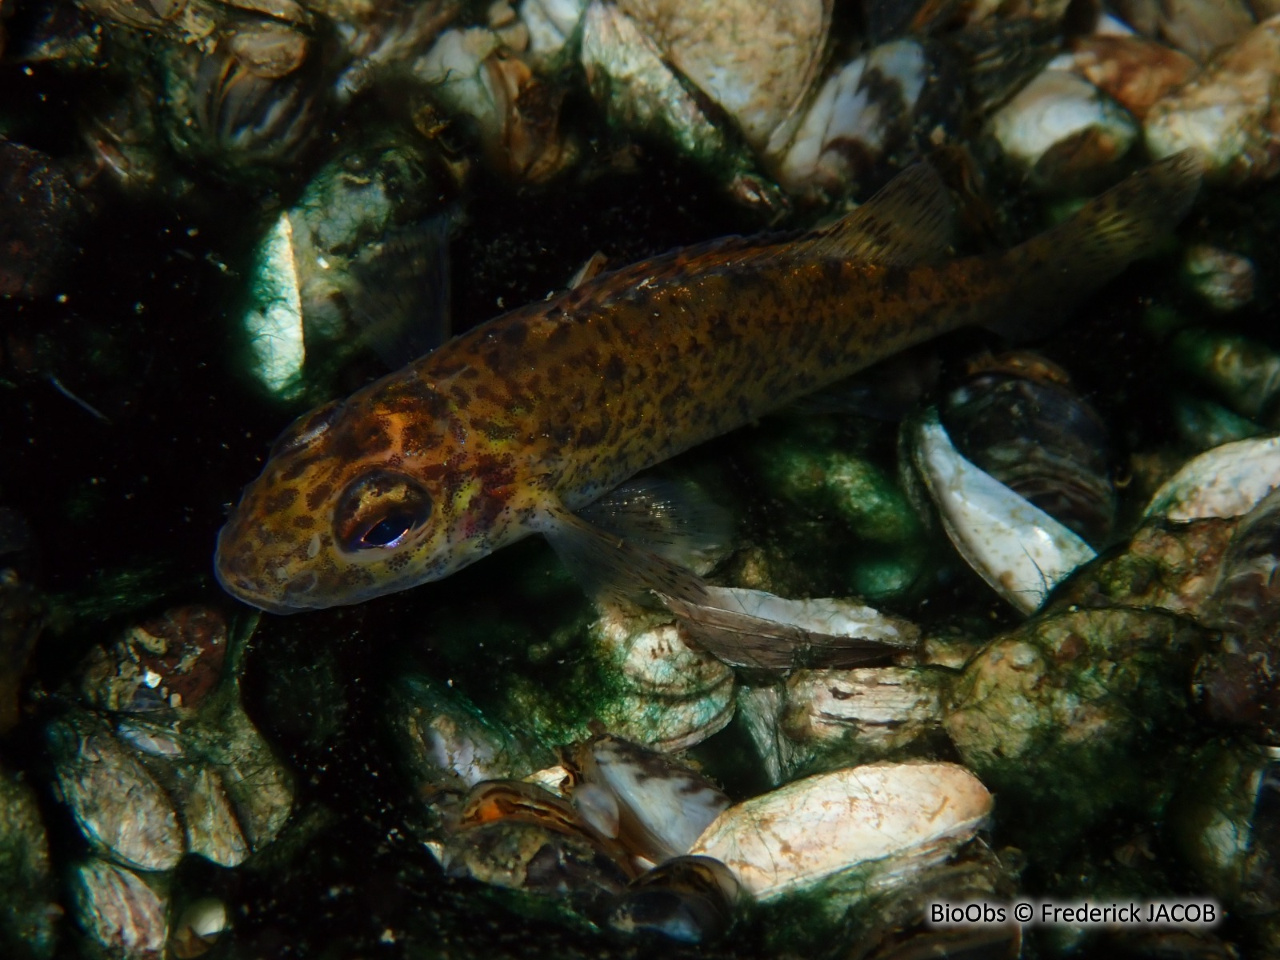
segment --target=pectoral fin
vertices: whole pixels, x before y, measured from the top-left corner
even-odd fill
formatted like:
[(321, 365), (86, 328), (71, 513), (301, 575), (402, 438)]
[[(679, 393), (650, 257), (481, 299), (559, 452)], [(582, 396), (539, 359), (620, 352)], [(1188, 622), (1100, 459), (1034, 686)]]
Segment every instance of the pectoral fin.
[(557, 504), (546, 508), (535, 524), (588, 594), (601, 601), (630, 603), (645, 606), (660, 606), (653, 594), (675, 597), (696, 603), (704, 596), (705, 584), (694, 572), (629, 541), (623, 537), (600, 528)]
[(714, 502), (695, 484), (651, 477), (640, 477), (626, 482), (579, 512), (582, 519), (668, 561), (702, 574), (708, 572), (732, 550), (733, 521), (728, 511)]

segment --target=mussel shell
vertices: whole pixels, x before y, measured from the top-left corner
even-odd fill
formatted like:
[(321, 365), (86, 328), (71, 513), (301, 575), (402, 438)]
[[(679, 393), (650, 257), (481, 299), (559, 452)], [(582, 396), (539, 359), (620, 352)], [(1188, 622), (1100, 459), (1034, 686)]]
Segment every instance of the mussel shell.
[(653, 750), (607, 734), (591, 740), (573, 752), (580, 784), (575, 787), (575, 803), (579, 792), (589, 786), (592, 805), (578, 804), (584, 813), (597, 810), (601, 793), (615, 802), (616, 816), (610, 824), (598, 817), (593, 821), (603, 834), (615, 836), (633, 853), (656, 863), (685, 854), (705, 828), (731, 803), (726, 795), (698, 773)]
[(264, 167), (279, 168), (297, 161), (323, 128), (327, 104), (322, 54), (309, 43), (260, 49), (241, 38), (234, 43), (228, 38), (206, 53), (194, 48), (170, 49), (161, 58), (165, 69), (170, 138), (178, 151), (197, 160), (213, 161), (224, 172), (251, 173)]
[(1270, 634), (1280, 613), (1280, 516), (1280, 487), (1266, 496), (1241, 520), (1223, 556), (1213, 597), (1213, 617), (1216, 625), (1234, 632), (1253, 635)]
[(732, 920), (733, 909), (742, 897), (741, 886), (728, 868), (718, 860), (703, 856), (687, 856), (669, 860), (632, 882), (610, 914), (608, 922), (613, 929), (627, 933), (650, 933), (685, 943), (700, 943), (721, 935)]
[(620, 893), (637, 872), (623, 849), (582, 821), (572, 806), (535, 785), (518, 781), (488, 781), (475, 786), (466, 799), (454, 830), (444, 839), (443, 858), (448, 874), (537, 895), (564, 898), (593, 911), (607, 898)]
[(1075, 392), (1065, 374), (1048, 361), (1030, 354), (1009, 354), (983, 363), (963, 384), (949, 394), (940, 415), (956, 447), (969, 460), (1094, 545), (1106, 540), (1114, 525), (1118, 500), (1110, 476), (1110, 443), (1104, 422), (1091, 405)]
[(78, 922), (87, 934), (107, 951), (107, 956), (140, 957), (161, 957), (167, 937), (167, 921), (168, 899), (163, 880), (151, 873), (155, 887), (130, 870), (98, 859), (91, 859), (73, 869), (71, 883)]
[(60, 793), (71, 810), (82, 832), (95, 848), (122, 863), (143, 870), (168, 870), (175, 866), (185, 852), (184, 836), (173, 800), (133, 753), (119, 742), (105, 722), (90, 714), (74, 713), (51, 724), (48, 731), (51, 752), (57, 759), (56, 774)]

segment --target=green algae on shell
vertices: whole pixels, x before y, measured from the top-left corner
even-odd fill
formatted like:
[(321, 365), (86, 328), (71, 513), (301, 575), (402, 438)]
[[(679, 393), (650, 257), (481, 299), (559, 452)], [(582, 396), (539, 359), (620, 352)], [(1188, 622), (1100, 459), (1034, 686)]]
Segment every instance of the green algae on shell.
[(1068, 609), (1060, 613), (1043, 615), (993, 640), (965, 669), (953, 686), (944, 725), (965, 763), (1000, 795), (1008, 821), (1024, 823), (1024, 842), (1051, 849), (1062, 837), (1077, 835), (1118, 808), (1157, 810), (1172, 786), (1167, 779), (1167, 757), (1149, 750), (1151, 737), (1177, 737), (1192, 724), (1189, 681), (1191, 667), (1204, 642), (1203, 633), (1184, 619), (1159, 611), (1135, 609)]

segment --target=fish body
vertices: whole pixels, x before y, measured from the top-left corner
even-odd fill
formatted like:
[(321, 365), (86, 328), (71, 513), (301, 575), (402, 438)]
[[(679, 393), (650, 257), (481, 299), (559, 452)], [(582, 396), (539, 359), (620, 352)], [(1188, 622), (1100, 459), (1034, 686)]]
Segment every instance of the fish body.
[(912, 168), (844, 220), (795, 240), (726, 240), (680, 250), (607, 274), (545, 302), (528, 305), (478, 327), (351, 396), (300, 417), (277, 442), (260, 477), (248, 487), (219, 537), (215, 566), (229, 592), (268, 611), (286, 612), (358, 602), (448, 575), (510, 542), (538, 531), (553, 538), (584, 526), (576, 512), (636, 473), (918, 343), (963, 326), (1049, 310), (1100, 284), (1153, 246), (1184, 214), (1198, 186), (1198, 162), (1181, 154), (1147, 169), (1087, 205), (1074, 219), (1002, 255), (945, 260), (949, 237), (947, 196), (927, 167)]

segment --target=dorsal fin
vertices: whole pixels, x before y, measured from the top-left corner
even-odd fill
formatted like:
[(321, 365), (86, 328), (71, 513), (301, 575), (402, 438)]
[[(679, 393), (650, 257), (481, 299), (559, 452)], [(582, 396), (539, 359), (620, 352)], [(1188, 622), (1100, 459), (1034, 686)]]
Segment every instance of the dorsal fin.
[(926, 163), (918, 163), (904, 171), (857, 209), (834, 223), (814, 231), (801, 240), (810, 255), (843, 259), (857, 259), (888, 265), (909, 265), (939, 260), (950, 254), (954, 225), (954, 210), (951, 198), (935, 170)]

